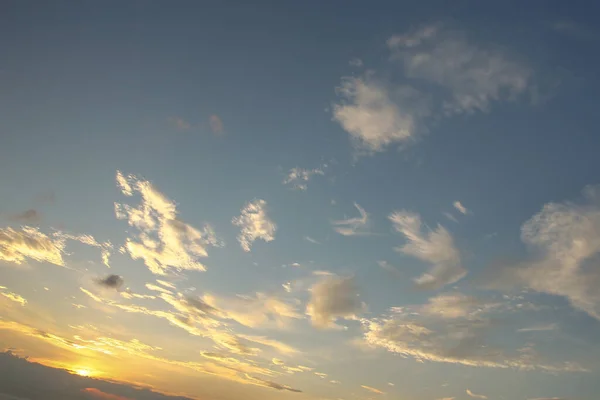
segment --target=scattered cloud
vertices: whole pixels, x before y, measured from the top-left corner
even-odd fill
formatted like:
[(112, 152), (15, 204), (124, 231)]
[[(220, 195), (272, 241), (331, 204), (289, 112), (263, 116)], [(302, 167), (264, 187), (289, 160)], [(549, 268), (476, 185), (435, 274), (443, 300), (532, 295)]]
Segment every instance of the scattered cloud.
[(484, 395), (478, 394), (473, 393), (473, 392), (468, 389), (466, 389), (466, 394), (473, 398), (484, 399), (482, 400), (488, 399), (488, 397)]
[(187, 121), (180, 117), (170, 117), (169, 120), (173, 125), (173, 126), (179, 130), (185, 131), (190, 129), (191, 128), (191, 124)]
[(337, 90), (342, 102), (333, 106), (333, 118), (348, 132), (356, 147), (371, 153), (383, 151), (388, 145), (407, 142), (415, 136), (417, 119), (416, 112), (402, 106), (410, 104), (414, 93), (408, 87), (397, 91), (397, 101), (393, 100), (391, 95), (383, 83), (377, 81), (371, 77), (367, 76), (361, 78), (351, 77), (343, 78), (341, 85)]
[(597, 319), (600, 319), (600, 293), (597, 289), (600, 284), (600, 271), (590, 267), (596, 260), (600, 253), (600, 187), (590, 186), (585, 189), (583, 202), (547, 203), (541, 210), (521, 226), (521, 240), (533, 250), (534, 256), (529, 260), (510, 265), (495, 267), (488, 284), (491, 288), (501, 289), (518, 285), (523, 285), (535, 291), (565, 297), (573, 307), (582, 311)]
[(399, 62), (407, 78), (423, 81), (445, 91), (445, 98), (442, 104), (445, 113), (471, 113), (475, 111), (488, 111), (493, 102), (504, 100), (515, 100), (528, 89), (531, 83), (532, 73), (531, 69), (511, 56), (492, 46), (483, 46), (475, 44), (464, 33), (447, 29), (440, 25), (427, 25), (407, 34), (391, 36), (387, 42), (393, 60)]
[(458, 223), (458, 221), (457, 219), (452, 213), (448, 212), (444, 212), (443, 215), (450, 220), (454, 222)]
[[(455, 114), (468, 114), (488, 111), (494, 102), (515, 100), (528, 91), (532, 84), (533, 72), (528, 66), (495, 47), (475, 44), (464, 33), (445, 28), (439, 24), (423, 26), (411, 32), (392, 36), (387, 41), (392, 63), (387, 69), (399, 68), (404, 78), (402, 86), (379, 79), (376, 71), (368, 71), (358, 77), (344, 77), (337, 89), (340, 101), (333, 106), (333, 117), (350, 136), (357, 148), (371, 153), (383, 151), (392, 144), (406, 145), (415, 139), (420, 131), (425, 131), (425, 123), (428, 119), (435, 120)], [(380, 75), (385, 76), (391, 73), (384, 71)]]
[(172, 291), (161, 286), (155, 285), (151, 283), (146, 283), (145, 286), (148, 290), (164, 293), (168, 294), (172, 294)]
[(568, 400), (567, 398), (559, 397), (545, 397), (541, 398), (530, 398), (527, 400)]
[(376, 263), (380, 266), (380, 267), (397, 277), (402, 277), (402, 275), (403, 275), (399, 269), (393, 266), (388, 262), (383, 260), (381, 260)]
[(364, 65), (363, 61), (359, 58), (355, 58), (349, 61), (349, 65), (353, 67), (358, 67), (358, 68), (363, 66)]
[(361, 389), (362, 388), (376, 394), (381, 395), (385, 394), (386, 393), (382, 391), (373, 387), (368, 386), (364, 385), (361, 385)]
[(336, 319), (340, 318), (347, 319), (356, 319), (358, 315), (364, 311), (366, 307), (364, 303), (360, 301), (358, 291), (353, 277), (327, 276), (310, 288), (311, 297), (307, 307), (307, 313), (311, 318), (313, 325), (320, 328), (333, 328), (338, 327), (335, 323)]
[(121, 276), (112, 274), (106, 277), (101, 279), (97, 279), (96, 282), (97, 284), (106, 288), (114, 289), (118, 290), (119, 289), (123, 286), (124, 282), (123, 278)]
[(220, 135), (224, 133), (224, 125), (221, 118), (218, 115), (214, 114), (209, 117), (209, 121), (210, 127), (213, 133), (217, 135)]
[(369, 345), (375, 348), (381, 348), (393, 353), (412, 358), (419, 362), (438, 362), (477, 367), (500, 368), (512, 368), (522, 370), (539, 370), (554, 373), (560, 371), (586, 371), (581, 366), (573, 362), (549, 363), (544, 361), (530, 345), (506, 352), (500, 346), (505, 343), (497, 337), (504, 338), (505, 334), (499, 331), (487, 314), (496, 308), (495, 304), (483, 302), (478, 306), (473, 299), (455, 295), (451, 302), (449, 295), (442, 295), (424, 305), (416, 307), (393, 307), (391, 315), (370, 319), (361, 319), (364, 331), (363, 340)]
[(47, 262), (64, 267), (63, 253), (65, 245), (65, 241), (57, 237), (53, 238), (42, 233), (36, 228), (25, 226), (19, 231), (9, 228), (0, 229), (0, 261), (6, 261), (21, 265), (27, 258), (40, 262)]
[(289, 171), (282, 183), (285, 185), (291, 185), (293, 189), (300, 190), (307, 190), (308, 181), (314, 176), (319, 175), (323, 176), (325, 174), (324, 170), (325, 166), (313, 169), (304, 169), (296, 167), (289, 170)]
[(464, 215), (468, 214), (469, 212), (469, 210), (459, 201), (455, 201), (453, 204), (454, 208)]
[(333, 228), (336, 232), (344, 236), (356, 236), (369, 235), (368, 229), (369, 223), (369, 216), (367, 212), (358, 204), (354, 203), (355, 208), (359, 211), (360, 217), (349, 218), (347, 219), (334, 221), (332, 222)]
[(241, 232), (238, 236), (238, 240), (243, 250), (249, 253), (252, 244), (255, 240), (260, 239), (269, 242), (274, 240), (277, 227), (275, 223), (267, 216), (266, 208), (267, 204), (265, 200), (260, 199), (247, 203), (241, 211), (241, 215), (232, 220), (233, 224), (241, 228)]
[(309, 242), (315, 244), (320, 245), (321, 243), (313, 238), (309, 236), (305, 236), (304, 239)]
[(8, 220), (19, 223), (32, 224), (36, 224), (40, 222), (42, 218), (40, 212), (34, 209), (29, 209), (19, 213), (13, 214), (8, 216)]
[(141, 259), (152, 273), (159, 275), (166, 275), (167, 271), (174, 270), (178, 271), (189, 270), (205, 271), (205, 266), (199, 262), (198, 258), (207, 256), (207, 246), (223, 246), (222, 242), (217, 238), (212, 227), (207, 223), (201, 231), (178, 219), (175, 203), (162, 194), (149, 182), (132, 175), (125, 176), (117, 170), (116, 179), (117, 183), (124, 195), (132, 196), (137, 192), (141, 197), (141, 204), (137, 207), (124, 204), (115, 203), (115, 211), (117, 218), (127, 220), (130, 226), (138, 230), (138, 234), (132, 238), (128, 238), (125, 244), (125, 249), (133, 259)]
[(6, 298), (11, 301), (15, 302), (21, 305), (21, 306), (25, 306), (27, 304), (27, 300), (21, 296), (8, 290), (5, 286), (0, 286), (0, 296), (2, 296)]
[(418, 214), (406, 211), (395, 211), (389, 217), (396, 231), (404, 235), (408, 243), (396, 250), (433, 265), (428, 272), (415, 279), (417, 286), (426, 289), (437, 289), (449, 284), (455, 283), (466, 275), (466, 271), (462, 266), (460, 253), (454, 244), (453, 236), (440, 224), (435, 230), (423, 233), (421, 219)]
[(550, 323), (552, 324), (540, 325), (536, 325), (524, 328), (521, 328), (516, 331), (518, 332), (532, 332), (553, 331), (557, 329), (558, 329), (558, 324), (554, 323)]

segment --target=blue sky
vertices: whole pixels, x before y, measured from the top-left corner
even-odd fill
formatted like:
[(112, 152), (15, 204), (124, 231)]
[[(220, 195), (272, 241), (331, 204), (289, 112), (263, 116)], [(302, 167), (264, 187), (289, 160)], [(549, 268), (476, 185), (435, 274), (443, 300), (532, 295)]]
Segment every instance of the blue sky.
[(455, 2), (451, 8), (442, 2), (325, 2), (65, 2), (7, 2), (0, 27), (0, 199), (1, 345), (48, 365), (151, 386), (160, 391), (203, 399), (260, 398), (351, 399), (592, 399), (598, 390), (600, 216), (595, 97), (600, 85), (598, 77), (600, 32), (594, 19), (600, 9), (591, 2)]

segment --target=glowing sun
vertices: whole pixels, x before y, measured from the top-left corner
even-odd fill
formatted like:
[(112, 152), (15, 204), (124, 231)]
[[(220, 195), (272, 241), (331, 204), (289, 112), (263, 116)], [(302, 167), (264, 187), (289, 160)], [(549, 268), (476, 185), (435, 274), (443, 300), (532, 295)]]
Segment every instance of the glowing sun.
[(78, 375), (86, 377), (90, 376), (93, 373), (88, 369), (80, 368), (82, 369), (75, 369), (74, 372)]

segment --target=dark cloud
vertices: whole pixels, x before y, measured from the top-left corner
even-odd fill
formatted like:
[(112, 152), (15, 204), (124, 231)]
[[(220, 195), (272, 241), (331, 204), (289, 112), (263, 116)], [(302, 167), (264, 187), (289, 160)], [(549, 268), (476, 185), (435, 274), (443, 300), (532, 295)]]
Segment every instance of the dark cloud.
[(8, 217), (9, 220), (14, 222), (30, 224), (39, 223), (42, 218), (41, 214), (35, 209), (29, 209), (19, 213), (13, 214)]
[(44, 366), (16, 356), (10, 352), (0, 353), (0, 400), (95, 400), (99, 399), (110, 400), (134, 399), (139, 400), (192, 400), (186, 397), (169, 396), (146, 389), (142, 389), (124, 384), (119, 384), (95, 378), (87, 378), (72, 374), (64, 370)]
[(112, 275), (109, 275), (105, 278), (96, 280), (96, 283), (107, 288), (116, 289), (118, 289), (123, 285), (124, 281), (122, 277), (118, 275), (110, 274)]

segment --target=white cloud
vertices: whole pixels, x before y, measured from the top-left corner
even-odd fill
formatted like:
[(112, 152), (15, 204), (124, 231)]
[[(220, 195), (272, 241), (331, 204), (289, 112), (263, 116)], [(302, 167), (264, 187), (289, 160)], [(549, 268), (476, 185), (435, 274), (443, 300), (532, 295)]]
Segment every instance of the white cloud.
[(224, 125), (221, 118), (217, 115), (211, 115), (209, 118), (209, 124), (213, 133), (217, 135), (224, 133)]
[(553, 331), (557, 329), (559, 324), (553, 323), (550, 324), (542, 325), (536, 325), (524, 328), (518, 329), (517, 332), (536, 332), (549, 331)]
[(356, 319), (359, 314), (364, 311), (366, 307), (364, 303), (360, 301), (358, 291), (353, 278), (349, 277), (327, 276), (310, 288), (311, 296), (310, 300), (307, 306), (307, 314), (310, 315), (313, 325), (320, 328), (336, 328), (335, 320), (339, 318), (348, 319)]
[(443, 89), (447, 92), (443, 105), (445, 113), (471, 113), (475, 111), (488, 111), (492, 102), (503, 100), (513, 100), (526, 91), (530, 84), (532, 73), (531, 69), (503, 52), (491, 46), (485, 47), (474, 43), (467, 38), (465, 34), (445, 29), (439, 25), (429, 25), (421, 28), (409, 34), (392, 36), (387, 43), (393, 59), (400, 62), (406, 77), (423, 81)]
[(484, 399), (482, 400), (488, 399), (488, 397), (484, 395), (478, 394), (476, 394), (472, 392), (468, 389), (466, 389), (466, 393), (471, 397), (473, 398)]
[(386, 393), (382, 391), (373, 387), (372, 387), (365, 385), (361, 385), (361, 389), (362, 388), (371, 392), (375, 394), (381, 395)]
[(359, 211), (360, 217), (349, 218), (347, 219), (334, 221), (332, 222), (333, 228), (336, 232), (344, 236), (353, 236), (368, 235), (369, 216), (367, 212), (361, 207), (356, 203), (354, 203), (355, 208)]
[(313, 238), (309, 236), (305, 236), (304, 239), (309, 242), (315, 244), (320, 245), (321, 243)]
[(6, 261), (21, 265), (27, 258), (40, 262), (48, 262), (60, 266), (64, 266), (63, 254), (65, 245), (64, 239), (57, 236), (54, 239), (42, 233), (36, 228), (25, 226), (19, 231), (9, 228), (0, 229), (0, 261)]
[(454, 293), (444, 293), (436, 296), (429, 299), (428, 303), (421, 307), (420, 310), (423, 314), (436, 316), (441, 318), (448, 319), (465, 318), (475, 316), (479, 312), (494, 305), (492, 304), (483, 302), (473, 297), (465, 295), (461, 293), (456, 292)]
[[(383, 151), (390, 144), (406, 142), (415, 135), (416, 123), (416, 117), (412, 111), (408, 111), (391, 99), (389, 91), (383, 85), (368, 77), (362, 78), (345, 77), (337, 91), (342, 98), (342, 103), (333, 105), (333, 117), (351, 136), (358, 148), (373, 152)], [(397, 97), (407, 103), (413, 92), (405, 88)]]
[(426, 273), (415, 279), (416, 284), (423, 288), (436, 289), (449, 284), (455, 283), (466, 275), (466, 270), (462, 267), (460, 253), (456, 248), (451, 234), (440, 224), (435, 230), (423, 234), (421, 218), (418, 214), (406, 211), (395, 211), (389, 217), (396, 231), (403, 234), (408, 242), (397, 250), (403, 253), (415, 257), (432, 265), (431, 269)]
[(521, 240), (534, 251), (534, 257), (529, 261), (522, 262), (503, 268), (495, 268), (496, 275), (490, 285), (492, 287), (502, 288), (508, 285), (522, 284), (536, 291), (565, 297), (573, 307), (585, 312), (596, 319), (600, 319), (600, 293), (597, 289), (600, 285), (600, 270), (592, 267), (600, 253), (600, 187), (589, 187), (584, 190), (584, 201), (579, 203), (572, 202), (558, 203), (549, 203), (543, 206), (542, 210), (524, 223), (521, 229)]
[(211, 246), (223, 246), (209, 225), (205, 225), (203, 229), (199, 230), (185, 223), (178, 218), (175, 203), (162, 194), (149, 182), (138, 178), (133, 175), (124, 176), (117, 171), (116, 179), (118, 185), (126, 196), (131, 196), (137, 192), (141, 197), (141, 204), (137, 207), (124, 204), (115, 203), (115, 211), (117, 218), (127, 220), (130, 226), (138, 230), (138, 234), (133, 238), (128, 238), (125, 245), (127, 251), (133, 259), (142, 259), (150, 271), (158, 275), (165, 275), (168, 270), (190, 270), (205, 271), (205, 266), (199, 262), (198, 258), (207, 256), (206, 247)]
[(453, 204), (453, 205), (458, 211), (464, 215), (465, 215), (469, 212), (467, 208), (463, 206), (461, 202), (459, 201), (455, 201)]
[(574, 362), (567, 362), (550, 364), (543, 362), (532, 347), (525, 347), (507, 353), (500, 348), (494, 346), (490, 320), (480, 315), (472, 315), (468, 313), (455, 313), (455, 320), (449, 320), (447, 315), (438, 313), (422, 314), (411, 309), (398, 308), (393, 309), (394, 313), (389, 316), (361, 320), (363, 326), (365, 343), (375, 348), (382, 348), (405, 357), (410, 357), (419, 362), (436, 362), (457, 364), (476, 367), (503, 368), (511, 368), (523, 370), (540, 370), (549, 372), (568, 371), (584, 371), (586, 370)]
[(355, 58), (349, 61), (349, 65), (353, 67), (362, 67), (364, 64), (362, 60), (358, 58)]
[(296, 167), (291, 169), (290, 169), (286, 177), (282, 183), (285, 185), (291, 184), (293, 189), (300, 190), (306, 190), (308, 182), (312, 176), (317, 175), (324, 175), (324, 171), (323, 167), (312, 169), (304, 169)]
[(241, 215), (232, 220), (233, 224), (241, 228), (241, 232), (238, 236), (238, 240), (243, 250), (249, 253), (252, 244), (256, 239), (261, 239), (267, 242), (273, 241), (277, 227), (275, 223), (267, 216), (266, 209), (267, 204), (265, 200), (258, 199), (248, 203), (245, 206), (241, 211)]
[(430, 25), (404, 35), (395, 35), (389, 38), (387, 43), (393, 65), (387, 69), (400, 67), (400, 72), (404, 77), (402, 86), (376, 78), (380, 76), (398, 75), (385, 70), (381, 72), (367, 71), (359, 77), (344, 77), (337, 92), (341, 100), (333, 106), (333, 117), (350, 136), (357, 148), (371, 153), (383, 151), (392, 144), (407, 144), (416, 138), (419, 132), (426, 130), (425, 123), (456, 114), (488, 111), (494, 102), (515, 100), (530, 89), (533, 73), (529, 67), (494, 47), (476, 44), (466, 38), (464, 34), (446, 29), (439, 25)]

